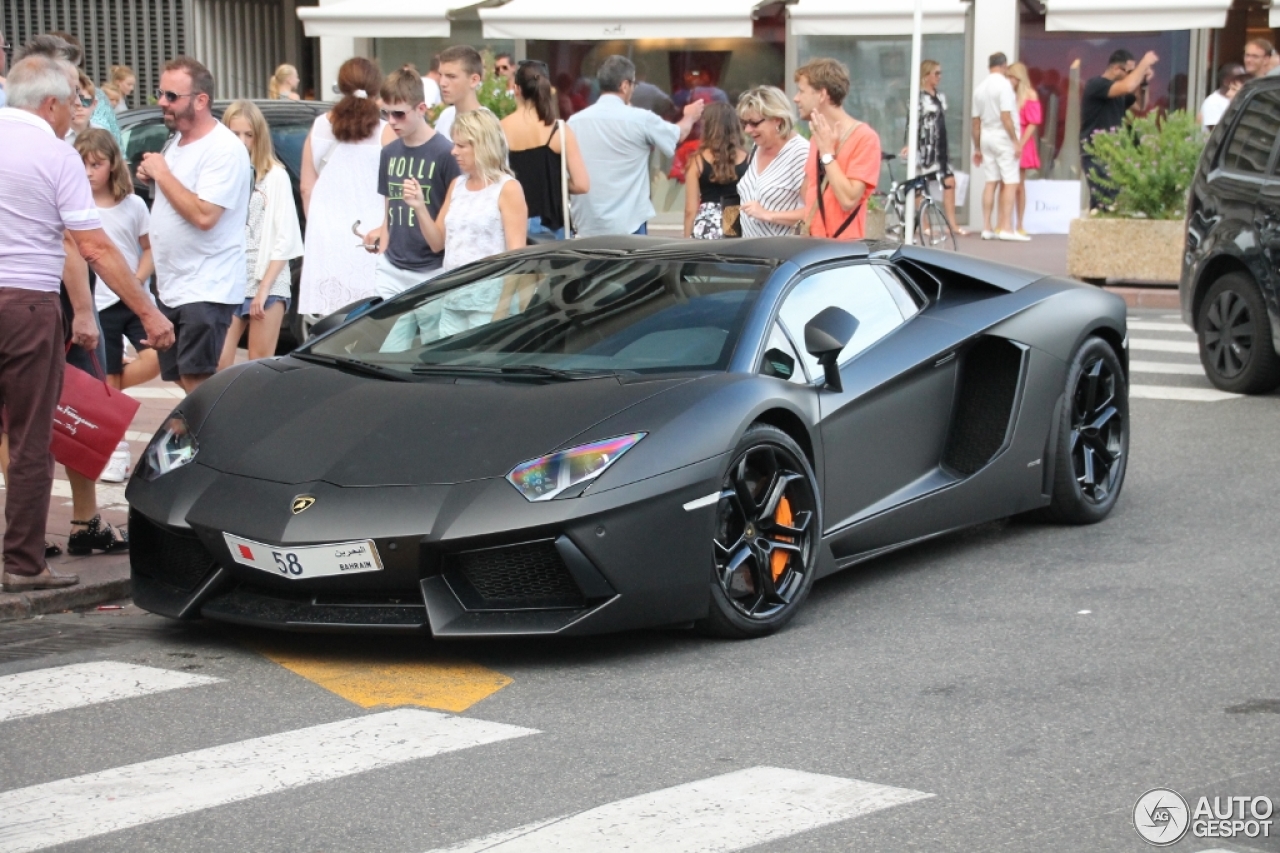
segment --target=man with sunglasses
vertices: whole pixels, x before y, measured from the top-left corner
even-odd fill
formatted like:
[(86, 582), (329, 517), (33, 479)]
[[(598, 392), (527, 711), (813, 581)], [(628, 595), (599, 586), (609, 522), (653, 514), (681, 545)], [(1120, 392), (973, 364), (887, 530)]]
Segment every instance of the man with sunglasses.
[(151, 238), (160, 309), (174, 324), (177, 342), (171, 351), (159, 353), (162, 379), (179, 383), (188, 394), (215, 373), (235, 306), (242, 304), (246, 284), (245, 229), (253, 174), (245, 145), (210, 112), (215, 81), (205, 65), (189, 57), (177, 57), (165, 65), (156, 94), (165, 125), (175, 134), (162, 152), (145, 154), (137, 173), (140, 178), (154, 182), (157, 191), (152, 211)]
[(515, 62), (510, 53), (498, 53), (495, 59), (495, 70), (494, 77), (505, 82), (507, 94), (513, 94), (515, 90), (515, 84), (514, 80), (517, 67)]
[(382, 85), (380, 96), (385, 108), (382, 115), (398, 137), (382, 148), (377, 190), (385, 199), (385, 217), (381, 226), (363, 235), (365, 250), (379, 254), (375, 277), (375, 293), (387, 300), (439, 273), (444, 252), (433, 252), (427, 242), (414, 209), (405, 200), (405, 189), (410, 186), (423, 200), (432, 219), (438, 215), (449, 187), (460, 171), (447, 138), (437, 133), (427, 121), (421, 77), (411, 65), (388, 74)]

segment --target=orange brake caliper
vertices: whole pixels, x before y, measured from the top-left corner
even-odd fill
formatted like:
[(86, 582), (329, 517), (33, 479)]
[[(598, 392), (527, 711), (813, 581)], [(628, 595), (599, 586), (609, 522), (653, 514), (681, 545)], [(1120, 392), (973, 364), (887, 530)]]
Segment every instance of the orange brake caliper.
[[(771, 556), (771, 573), (775, 584), (786, 570), (790, 554), (782, 551), (775, 551)], [(775, 523), (787, 526), (791, 526), (793, 522), (793, 517), (788, 497), (782, 496), (775, 514)], [(794, 541), (791, 537), (777, 536), (778, 541), (790, 543)]]

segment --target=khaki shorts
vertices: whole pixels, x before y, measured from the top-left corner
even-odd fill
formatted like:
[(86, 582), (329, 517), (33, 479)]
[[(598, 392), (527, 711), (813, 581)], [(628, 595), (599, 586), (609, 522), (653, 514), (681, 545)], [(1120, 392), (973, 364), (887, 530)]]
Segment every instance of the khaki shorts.
[(985, 179), (989, 182), (1001, 181), (1007, 184), (1018, 184), (1020, 180), (1020, 158), (1014, 143), (1002, 129), (996, 130), (986, 130), (981, 137), (981, 151), (983, 158), (982, 168)]

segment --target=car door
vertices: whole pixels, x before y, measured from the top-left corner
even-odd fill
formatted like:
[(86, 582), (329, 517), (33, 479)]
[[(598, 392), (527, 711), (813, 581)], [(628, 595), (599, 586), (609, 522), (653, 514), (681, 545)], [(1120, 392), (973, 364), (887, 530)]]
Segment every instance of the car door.
[[(1273, 307), (1280, 306), (1280, 138), (1277, 139), (1268, 176), (1259, 193), (1254, 212), (1254, 225), (1258, 232), (1262, 258), (1262, 271), (1266, 274), (1260, 281), (1265, 300)], [(1273, 339), (1278, 330), (1273, 329)], [(1280, 112), (1280, 102), (1276, 108)]]
[(1213, 251), (1227, 251), (1242, 258), (1261, 281), (1264, 272), (1261, 254), (1265, 249), (1265, 238), (1262, 233), (1267, 227), (1262, 219), (1266, 206), (1263, 191), (1268, 182), (1268, 169), (1280, 124), (1280, 90), (1257, 91), (1238, 113), (1228, 139), (1224, 144), (1215, 169), (1209, 173), (1209, 184), (1216, 209), (1203, 211), (1202, 216), (1214, 217), (1213, 233), (1220, 244)]
[[(827, 532), (837, 530), (876, 510), (891, 496), (936, 470), (946, 438), (955, 385), (955, 358), (935, 367), (933, 354), (921, 356), (922, 348), (910, 344), (912, 325), (925, 334), (931, 321), (917, 316), (920, 308), (913, 294), (887, 267), (865, 262), (822, 269), (801, 280), (784, 299), (779, 312), (779, 320), (795, 342), (804, 341), (804, 325), (822, 310), (834, 304), (853, 315), (860, 324), (840, 357), (843, 392), (820, 386), (821, 433), (824, 450), (824, 524)], [(804, 351), (800, 356), (809, 374), (820, 384), (824, 370)]]

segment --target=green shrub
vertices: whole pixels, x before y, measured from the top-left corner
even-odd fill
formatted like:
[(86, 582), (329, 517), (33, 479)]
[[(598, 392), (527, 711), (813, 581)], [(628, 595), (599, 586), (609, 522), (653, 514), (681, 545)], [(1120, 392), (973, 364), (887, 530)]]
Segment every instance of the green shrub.
[(1186, 199), (1204, 143), (1204, 134), (1191, 113), (1179, 110), (1162, 115), (1154, 113), (1140, 117), (1130, 114), (1119, 129), (1095, 135), (1082, 146), (1101, 168), (1094, 170), (1092, 177), (1098, 185), (1115, 192), (1115, 203), (1105, 213), (1119, 217), (1159, 219), (1179, 219), (1185, 216)]

